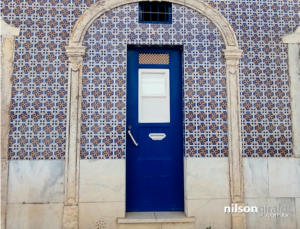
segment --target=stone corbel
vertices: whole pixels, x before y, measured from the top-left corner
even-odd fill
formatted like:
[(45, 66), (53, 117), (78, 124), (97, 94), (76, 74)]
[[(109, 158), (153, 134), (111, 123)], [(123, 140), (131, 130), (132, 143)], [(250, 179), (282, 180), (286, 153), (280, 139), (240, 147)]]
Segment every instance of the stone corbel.
[(67, 132), (66, 141), (67, 145), (65, 158), (65, 203), (63, 219), (63, 229), (74, 229), (78, 228), (78, 198), (79, 176), (79, 165), (81, 125), (81, 113), (82, 91), (82, 72), (83, 56), (85, 55), (85, 51), (86, 47), (80, 46), (73, 47), (68, 45), (66, 48), (66, 52), (69, 58), (68, 92), (68, 102), (67, 125)]
[(1, 26), (0, 35), (2, 36), (1, 49), (1, 113), (1, 228), (5, 229), (6, 225), (6, 214), (7, 192), (8, 172), (8, 168), (9, 164), (7, 155), (8, 155), (9, 142), (10, 122), (10, 116), (12, 93), (12, 83), (14, 60), (15, 37), (19, 36), (20, 30), (19, 28), (15, 28), (9, 25), (0, 17), (0, 22)]
[[(242, 154), (241, 135), (240, 106), (239, 83), (239, 61), (242, 54), (242, 50), (230, 50), (226, 49), (228, 50), (223, 50), (225, 55), (226, 63), (226, 71), (227, 93), (227, 102), (228, 124), (228, 133), (229, 163), (230, 188), (231, 198), (231, 204), (237, 204), (243, 207), (244, 203), (244, 188), (243, 173)], [(240, 228), (238, 229), (246, 228), (246, 223), (245, 215), (236, 215), (232, 214), (232, 228)]]
[(291, 112), (293, 139), (293, 153), (295, 157), (300, 157), (300, 127), (299, 129), (300, 123), (300, 46), (299, 48), (300, 42), (300, 27), (298, 27), (294, 33), (286, 36), (282, 37), (283, 43), (288, 43), (288, 59), (289, 65), (290, 87), (291, 108)]

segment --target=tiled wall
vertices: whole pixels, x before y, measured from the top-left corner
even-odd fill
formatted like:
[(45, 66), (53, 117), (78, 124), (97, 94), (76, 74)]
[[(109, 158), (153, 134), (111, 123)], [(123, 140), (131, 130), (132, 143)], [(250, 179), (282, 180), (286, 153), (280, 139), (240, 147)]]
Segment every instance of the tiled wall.
[[(185, 142), (186, 156), (227, 156), (226, 96), (224, 59), (221, 50), (225, 48), (217, 28), (201, 15), (189, 9), (173, 4), (174, 21), (172, 25), (137, 24), (137, 3), (119, 7), (107, 13), (94, 22), (85, 38), (84, 45), (88, 47), (87, 54), (84, 60), (82, 140), (81, 158), (125, 158), (126, 44), (184, 44), (184, 104)], [(1, 5), (2, 16), (8, 24), (21, 28), (21, 34), (16, 39), (16, 43), (12, 106), (9, 159), (63, 159), (65, 154), (67, 73), (68, 66), (64, 48), (68, 43), (69, 35), (76, 20), (94, 2), (78, 0), (36, 0), (32, 1), (22, 0), (2, 0)], [(281, 36), (293, 32), (299, 23), (299, 1), (247, 1), (210, 1), (211, 5), (217, 8), (227, 19), (235, 31), (240, 47), (244, 52), (241, 62), (240, 77), (243, 156), (291, 156), (292, 150), (287, 52), (287, 46), (281, 42)]]
[(173, 4), (173, 24), (144, 24), (138, 23), (138, 4), (134, 3), (116, 8), (106, 13), (93, 23), (88, 31), (84, 40), (84, 46), (88, 47), (84, 63), (82, 131), (82, 158), (121, 158), (125, 156), (126, 79), (126, 50), (128, 44), (164, 44), (168, 45), (177, 44), (182, 44), (184, 48), (184, 74), (183, 78), (184, 94), (184, 100), (185, 152), (187, 156), (227, 156), (228, 152), (227, 141), (227, 130), (225, 62), (221, 50), (226, 48), (217, 27), (206, 18), (192, 10), (179, 5)]

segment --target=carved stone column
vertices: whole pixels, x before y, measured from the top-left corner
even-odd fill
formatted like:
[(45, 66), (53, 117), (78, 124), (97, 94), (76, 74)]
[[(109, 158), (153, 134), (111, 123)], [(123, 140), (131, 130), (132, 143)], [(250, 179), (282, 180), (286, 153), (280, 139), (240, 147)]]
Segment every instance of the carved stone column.
[[(241, 135), (240, 106), (239, 83), (239, 61), (242, 54), (242, 50), (230, 50), (226, 49), (228, 50), (223, 50), (225, 55), (226, 61), (226, 71), (227, 93), (227, 102), (228, 124), (228, 133), (229, 163), (230, 182), (231, 204), (236, 204), (239, 206), (244, 206), (244, 188), (243, 175), (242, 154)], [(246, 228), (246, 221), (245, 214), (232, 214), (232, 229), (241, 229)]]
[(86, 48), (82, 46), (76, 47), (66, 47), (66, 51), (69, 58), (68, 93), (68, 100), (67, 127), (67, 131), (65, 173), (65, 203), (63, 219), (63, 229), (74, 229), (78, 228), (78, 194), (79, 172), (80, 149), (81, 121), (81, 113), (82, 91), (82, 69), (83, 57), (85, 53)]
[(283, 37), (283, 43), (288, 43), (288, 57), (289, 65), (290, 87), (291, 109), (292, 128), (293, 136), (293, 153), (295, 157), (300, 157), (300, 127), (299, 129), (300, 123), (300, 27), (298, 27), (294, 33)]
[(1, 27), (0, 34), (2, 36), (1, 49), (1, 113), (1, 175), (1, 228), (5, 229), (6, 225), (6, 215), (7, 193), (8, 171), (8, 153), (9, 143), (10, 121), (10, 115), (12, 94), (13, 70), (14, 62), (15, 36), (19, 36), (20, 29), (9, 26), (1, 17), (0, 19), (1, 23)]

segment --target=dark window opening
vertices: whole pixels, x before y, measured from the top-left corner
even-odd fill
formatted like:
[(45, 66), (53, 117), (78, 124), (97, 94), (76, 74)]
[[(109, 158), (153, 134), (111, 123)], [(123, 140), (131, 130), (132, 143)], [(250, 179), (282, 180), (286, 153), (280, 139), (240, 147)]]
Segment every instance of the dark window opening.
[(163, 2), (140, 2), (139, 5), (139, 22), (142, 23), (163, 23), (171, 24), (172, 22), (172, 5), (171, 3)]

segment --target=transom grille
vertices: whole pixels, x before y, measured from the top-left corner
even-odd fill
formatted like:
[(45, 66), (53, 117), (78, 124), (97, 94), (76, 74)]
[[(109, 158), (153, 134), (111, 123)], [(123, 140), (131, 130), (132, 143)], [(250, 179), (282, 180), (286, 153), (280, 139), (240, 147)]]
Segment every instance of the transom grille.
[(169, 64), (169, 54), (167, 53), (140, 53), (139, 56), (139, 64), (159, 64), (164, 65)]

